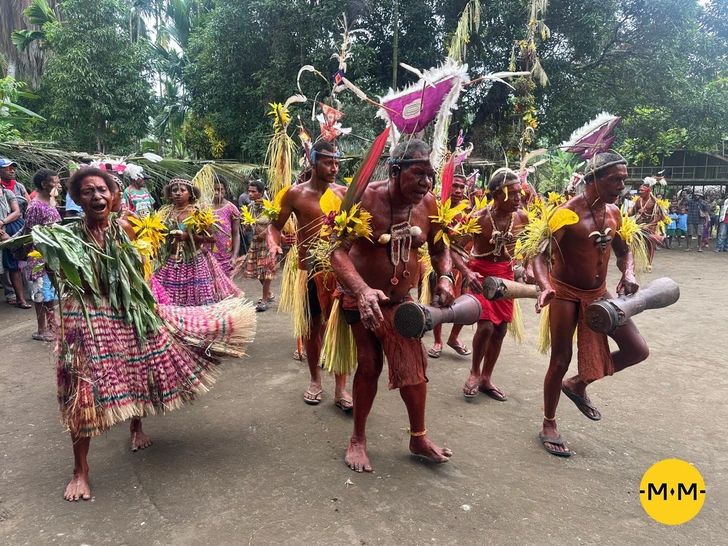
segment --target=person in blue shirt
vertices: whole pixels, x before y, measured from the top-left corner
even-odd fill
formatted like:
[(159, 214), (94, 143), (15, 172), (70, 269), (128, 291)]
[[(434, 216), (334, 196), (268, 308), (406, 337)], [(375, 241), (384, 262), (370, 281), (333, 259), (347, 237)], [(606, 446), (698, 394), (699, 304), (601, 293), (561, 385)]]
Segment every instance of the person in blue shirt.
[[(668, 215), (672, 222), (667, 226), (666, 233), (667, 237), (666, 246), (668, 249), (672, 249), (672, 243), (676, 233), (679, 216), (677, 212), (677, 205), (671, 205), (669, 215)], [(679, 244), (679, 238), (678, 241)]]
[(679, 249), (681, 245), (680, 242), (682, 236), (686, 237), (686, 245), (687, 243), (688, 215), (687, 210), (684, 206), (680, 208), (680, 213), (678, 214), (676, 231), (676, 235)]

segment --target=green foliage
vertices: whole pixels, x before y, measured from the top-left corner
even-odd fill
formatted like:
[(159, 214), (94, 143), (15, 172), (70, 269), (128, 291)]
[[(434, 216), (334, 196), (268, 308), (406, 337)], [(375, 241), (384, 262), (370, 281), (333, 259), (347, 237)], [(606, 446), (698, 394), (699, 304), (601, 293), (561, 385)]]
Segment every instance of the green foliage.
[(43, 30), (47, 32), (47, 42), (53, 53), (44, 76), (42, 90), (49, 100), (47, 108), (51, 136), (77, 149), (104, 151), (132, 151), (138, 139), (146, 133), (151, 96), (149, 83), (145, 76), (148, 66), (147, 49), (141, 44), (133, 42), (127, 32), (122, 3), (117, 0), (64, 0), (60, 5), (63, 20), (45, 24)]
[(16, 103), (19, 98), (36, 98), (35, 96), (22, 91), (26, 83), (17, 81), (11, 75), (4, 78), (0, 79), (0, 142), (10, 142), (19, 141), (32, 130), (32, 126), (39, 121), (43, 121), (45, 119), (38, 114)]

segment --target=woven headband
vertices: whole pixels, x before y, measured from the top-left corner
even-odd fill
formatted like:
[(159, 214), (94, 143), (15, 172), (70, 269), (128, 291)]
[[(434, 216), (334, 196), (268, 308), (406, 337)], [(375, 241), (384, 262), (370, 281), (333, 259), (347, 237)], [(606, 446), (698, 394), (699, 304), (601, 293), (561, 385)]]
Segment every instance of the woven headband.
[(310, 154), (311, 160), (311, 164), (316, 163), (318, 156), (329, 158), (338, 159), (342, 157), (342, 153), (338, 150), (334, 153), (323, 151), (312, 150)]
[(182, 178), (173, 178), (171, 179), (170, 179), (167, 185), (170, 186), (174, 184), (182, 184), (186, 185), (190, 187), (193, 187), (192, 181)]

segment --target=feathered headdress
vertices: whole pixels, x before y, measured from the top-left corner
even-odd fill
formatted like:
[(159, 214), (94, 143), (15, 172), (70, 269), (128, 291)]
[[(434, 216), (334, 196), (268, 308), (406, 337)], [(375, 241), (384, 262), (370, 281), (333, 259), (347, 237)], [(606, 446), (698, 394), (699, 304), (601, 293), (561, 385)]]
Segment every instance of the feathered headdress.
[(579, 154), (582, 159), (591, 159), (597, 154), (608, 150), (616, 137), (612, 134), (614, 130), (623, 118), (604, 112), (582, 127), (573, 132), (569, 140), (559, 146), (567, 152), (572, 153)]

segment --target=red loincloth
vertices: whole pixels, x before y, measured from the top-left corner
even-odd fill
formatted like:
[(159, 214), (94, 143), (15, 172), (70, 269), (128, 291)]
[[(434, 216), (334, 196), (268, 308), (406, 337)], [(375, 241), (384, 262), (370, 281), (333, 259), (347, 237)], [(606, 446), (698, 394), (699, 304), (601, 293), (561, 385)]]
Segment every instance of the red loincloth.
[(607, 335), (598, 333), (590, 329), (586, 323), (585, 316), (586, 307), (591, 303), (603, 297), (606, 291), (606, 283), (596, 289), (590, 290), (585, 290), (574, 287), (551, 277), (551, 283), (556, 292), (556, 299), (579, 303), (577, 330), (577, 354), (579, 379), (586, 381), (593, 381), (614, 374), (614, 366), (609, 347)]
[[(479, 320), (483, 320), (492, 322), (496, 325), (503, 323), (511, 323), (513, 319), (514, 309), (514, 303), (512, 299), (508, 299), (492, 301), (488, 300), (481, 294), (474, 294), (470, 291), (468, 292), (472, 294), (477, 298), (481, 305), (482, 309), (481, 315)], [(484, 277), (493, 276), (509, 280), (514, 280), (514, 272), (510, 261), (499, 262), (494, 262), (472, 257), (468, 266), (473, 272), (481, 274)]]
[[(394, 316), (399, 304), (380, 307), (384, 318), (379, 327), (373, 331), (380, 343), (387, 361), (389, 373), (388, 389), (394, 389), (422, 384), (428, 381), (426, 376), (427, 356), (426, 349), (420, 339), (405, 338), (397, 332), (394, 323)], [(356, 321), (350, 318), (359, 311), (356, 299), (344, 293), (341, 297), (342, 308), (347, 312), (347, 321), (351, 324)]]

